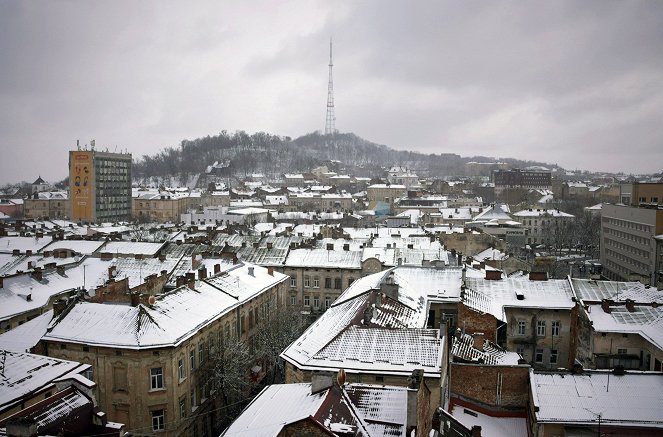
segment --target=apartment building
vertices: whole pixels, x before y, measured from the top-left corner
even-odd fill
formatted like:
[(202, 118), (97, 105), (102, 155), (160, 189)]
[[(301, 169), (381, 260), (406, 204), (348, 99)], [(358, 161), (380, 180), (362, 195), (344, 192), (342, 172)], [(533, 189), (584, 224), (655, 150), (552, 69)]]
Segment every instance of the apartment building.
[(525, 231), (527, 243), (529, 245), (546, 244), (550, 244), (552, 240), (552, 236), (550, 231), (563, 226), (570, 221), (574, 219), (575, 216), (556, 209), (534, 208), (527, 208), (513, 214), (514, 220), (522, 223), (522, 227)]
[(603, 269), (603, 275), (612, 280), (625, 281), (638, 281), (648, 284), (656, 285), (658, 278), (657, 258), (655, 237), (663, 234), (663, 209), (653, 205), (642, 207), (604, 204), (602, 208), (600, 258)]
[(213, 400), (211, 378), (214, 360), (227, 339), (238, 338), (251, 345), (261, 323), (267, 320), (273, 310), (283, 305), (287, 277), (272, 270), (251, 265), (237, 264), (213, 277), (192, 280), (169, 293), (151, 297), (134, 295), (131, 306), (77, 302), (56, 315), (40, 344), (46, 355), (91, 364), (93, 373), (92, 378), (98, 382), (96, 397), (110, 420), (126, 424), (127, 431), (138, 434), (158, 434), (163, 436), (210, 435), (219, 421), (218, 405)]
[(42, 218), (55, 219), (68, 217), (70, 212), (70, 204), (67, 192), (61, 191), (50, 192), (44, 191), (33, 193), (31, 197), (24, 200), (24, 218), (29, 219), (37, 219)]
[(407, 196), (407, 187), (402, 184), (375, 184), (369, 186), (367, 189), (367, 196), (369, 203), (369, 208), (374, 208), (379, 202), (383, 202), (389, 205), (390, 211), (393, 212), (395, 203), (397, 199)]
[(159, 192), (137, 192), (135, 197), (132, 200), (133, 217), (140, 220), (155, 222), (179, 222), (181, 215), (186, 213), (190, 205), (190, 198), (188, 192), (179, 193), (179, 192), (172, 193), (167, 191)]
[(506, 189), (520, 188), (525, 189), (546, 189), (551, 190), (552, 186), (551, 171), (519, 169), (504, 170), (500, 169), (493, 172), (492, 178), (495, 185), (495, 194), (499, 194)]
[(111, 222), (130, 219), (132, 206), (131, 197), (131, 176), (132, 158), (131, 154), (112, 153), (95, 151), (92, 147), (92, 150), (77, 150), (69, 152), (70, 202), (71, 212), (69, 216), (72, 221), (93, 222)]

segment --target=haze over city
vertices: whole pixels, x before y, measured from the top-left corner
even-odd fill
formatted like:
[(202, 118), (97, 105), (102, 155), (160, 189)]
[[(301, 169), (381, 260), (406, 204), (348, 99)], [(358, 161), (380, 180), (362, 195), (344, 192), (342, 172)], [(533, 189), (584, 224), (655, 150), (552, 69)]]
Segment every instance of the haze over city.
[(67, 176), (67, 151), (96, 138), (98, 148), (130, 152), (136, 158), (178, 145), (180, 141), (227, 131), (243, 130), (295, 137), (324, 128), (329, 38), (333, 38), (337, 129), (398, 149), (540, 160), (567, 168), (631, 173), (660, 171), (663, 154), (661, 143), (661, 115), (663, 111), (663, 4), (659, 2), (566, 1), (531, 3), (505, 2), (382, 2), (166, 2), (63, 2), (1, 1), (0, 6), (0, 146), (0, 183), (34, 179), (38, 175), (54, 182)]

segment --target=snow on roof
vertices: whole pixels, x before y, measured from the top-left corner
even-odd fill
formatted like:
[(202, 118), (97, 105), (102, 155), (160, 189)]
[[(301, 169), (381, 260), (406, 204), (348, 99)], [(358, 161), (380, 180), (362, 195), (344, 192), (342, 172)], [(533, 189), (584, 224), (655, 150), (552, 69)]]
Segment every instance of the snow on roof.
[(89, 255), (93, 253), (99, 249), (104, 243), (104, 241), (74, 240), (58, 240), (54, 241), (43, 248), (42, 251), (53, 251), (61, 249), (67, 249), (85, 255)]
[(362, 268), (361, 263), (362, 255), (362, 251), (341, 251), (321, 249), (295, 249), (289, 251), (285, 264), (288, 267), (305, 267), (358, 269)]
[(269, 210), (264, 208), (255, 207), (251, 206), (252, 207), (233, 209), (228, 211), (228, 214), (245, 215), (259, 214), (263, 214), (269, 212)]
[(138, 254), (146, 256), (155, 256), (166, 243), (137, 242), (125, 241), (112, 241), (106, 243), (106, 245), (100, 249), (100, 252), (108, 252), (113, 254), (134, 255)]
[[(426, 329), (429, 301), (448, 302), (457, 302), (460, 298), (461, 269), (445, 269), (400, 267), (366, 276), (354, 282), (314, 324), (281, 355), (286, 359), (304, 368), (343, 368), (347, 371), (373, 371), (401, 373), (410, 372), (417, 367), (424, 368), (427, 375), (439, 376), (441, 347), (438, 329)], [(398, 284), (398, 300), (384, 297), (379, 305), (372, 303), (383, 282)], [(365, 326), (361, 322), (368, 307), (371, 312), (370, 326)]]
[(571, 285), (567, 279), (553, 279), (545, 281), (530, 280), (526, 278), (518, 278), (510, 277), (499, 280), (488, 280), (481, 278), (473, 278), (468, 276), (466, 281), (467, 287), (464, 300), (465, 304), (478, 311), (494, 315), (497, 319), (505, 321), (504, 308), (508, 307), (531, 308), (572, 309), (576, 305), (572, 300), (573, 295)]
[(403, 387), (382, 386), (362, 384), (347, 384), (340, 387), (336, 385), (315, 394), (311, 394), (311, 383), (302, 383), (298, 384), (281, 384), (268, 386), (258, 395), (222, 435), (226, 437), (258, 436), (277, 436), (284, 426), (310, 417), (333, 433), (359, 432), (358, 435), (383, 436), (397, 436), (404, 435), (407, 422), (407, 389)]
[(5, 351), (0, 351), (0, 361), (2, 378), (0, 378), (0, 411), (9, 408), (15, 403), (21, 402), (22, 398), (50, 385), (53, 380), (73, 372), (80, 373), (88, 369), (90, 365), (76, 362), (52, 358), (34, 354)]
[[(114, 277), (116, 280), (128, 278), (128, 284), (130, 289), (141, 285), (144, 281), (145, 277), (154, 274), (159, 275), (165, 270), (168, 274), (172, 273), (178, 264), (179, 259), (171, 258), (166, 258), (163, 262), (157, 258), (150, 258), (139, 260), (132, 258), (114, 258), (112, 262), (107, 266), (109, 268), (115, 265), (116, 269)], [(109, 278), (105, 275), (100, 277), (96, 278), (96, 282), (90, 282), (97, 286), (101, 286), (105, 284)]]
[(288, 254), (289, 248), (285, 247), (277, 248), (273, 247), (269, 249), (265, 247), (253, 248), (252, 246), (248, 246), (240, 249), (237, 253), (238, 258), (244, 261), (262, 266), (283, 266), (284, 263)]
[(529, 209), (525, 209), (512, 214), (516, 217), (538, 217), (547, 216), (563, 218), (571, 218), (575, 216), (556, 209), (536, 209), (533, 208)]
[(93, 283), (93, 279), (107, 273), (109, 262), (88, 258), (83, 261), (86, 267), (84, 279), (84, 270), (81, 264), (75, 267), (66, 269), (62, 275), (53, 270), (43, 272), (41, 281), (28, 274), (4, 278), (3, 286), (0, 290), (0, 320), (8, 319), (19, 314), (45, 307), (51, 299), (60, 294), (71, 292), (85, 284), (87, 288)]
[(300, 384), (278, 384), (265, 387), (245, 409), (239, 417), (221, 434), (222, 436), (271, 437), (278, 435), (285, 424), (289, 424), (309, 417), (315, 414), (325, 399), (326, 391), (311, 394), (311, 383), (302, 383)]
[(576, 296), (585, 302), (600, 302), (605, 299), (612, 300), (616, 302), (622, 302), (627, 299), (631, 299), (637, 303), (650, 303), (655, 302), (663, 304), (663, 291), (651, 287), (647, 287), (643, 284), (639, 282), (601, 281), (572, 278), (572, 285)]
[(391, 184), (373, 184), (368, 187), (368, 189), (383, 189), (387, 188), (394, 189), (405, 190), (406, 186), (405, 185)]
[(27, 250), (31, 250), (34, 254), (47, 245), (53, 240), (49, 237), (44, 237), (38, 238), (33, 236), (29, 237), (13, 236), (4, 236), (0, 238), (0, 253), (11, 253), (15, 250), (18, 250), (22, 253), (26, 253)]
[(659, 428), (663, 426), (663, 417), (660, 412), (663, 401), (663, 379), (659, 373), (629, 372), (622, 376), (612, 375), (607, 371), (585, 371), (581, 374), (563, 374), (541, 373), (530, 371), (530, 384), (537, 423), (581, 424), (590, 425), (598, 424), (600, 414), (601, 424), (610, 427), (627, 427), (638, 426)]
[[(173, 346), (177, 345), (214, 320), (239, 305), (271, 287), (286, 280), (288, 276), (275, 272), (270, 276), (265, 268), (238, 264), (222, 275), (197, 282), (194, 290), (187, 287), (182, 287), (168, 293), (156, 296), (156, 304), (149, 306), (140, 304), (136, 307), (121, 305), (113, 305), (79, 302), (68, 312), (52, 322), (43, 340), (58, 341), (113, 347), (134, 349)], [(249, 268), (253, 268), (253, 276), (249, 275)]]
[(473, 259), (480, 262), (487, 260), (505, 260), (509, 258), (508, 254), (505, 253), (497, 249), (488, 248), (472, 256)]
[(53, 317), (53, 310), (49, 310), (41, 315), (30, 320), (6, 332), (0, 334), (0, 350), (5, 350), (15, 352), (27, 352), (38, 343), (44, 334)]
[(458, 405), (452, 405), (451, 415), (467, 428), (471, 430), (473, 426), (480, 426), (484, 434), (491, 437), (528, 437), (528, 432), (527, 419), (523, 417), (493, 417), (472, 409)]
[(663, 350), (663, 307), (655, 307), (640, 305), (634, 305), (633, 311), (629, 311), (625, 306), (610, 306), (610, 313), (606, 313), (599, 304), (594, 305), (589, 305), (587, 314), (591, 322), (593, 323), (592, 327), (595, 332), (605, 333), (603, 332), (638, 334), (654, 345), (660, 350)]
[(474, 217), (474, 220), (489, 220), (493, 219), (504, 220), (510, 220), (511, 218), (505, 210), (499, 205), (493, 205), (490, 207), (485, 209), (480, 213)]
[(518, 361), (521, 357), (518, 353), (506, 351), (497, 345), (488, 340), (484, 340), (482, 350), (475, 349), (473, 336), (469, 334), (461, 334), (459, 338), (454, 336), (451, 352), (453, 356), (465, 361), (478, 362), (481, 360), (486, 365), (519, 365)]

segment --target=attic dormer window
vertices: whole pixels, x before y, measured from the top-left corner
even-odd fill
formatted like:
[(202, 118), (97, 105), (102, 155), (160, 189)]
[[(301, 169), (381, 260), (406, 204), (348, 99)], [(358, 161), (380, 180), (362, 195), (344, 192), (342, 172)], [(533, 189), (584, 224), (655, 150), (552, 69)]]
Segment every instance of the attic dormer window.
[(525, 295), (524, 294), (520, 292), (516, 292), (516, 296), (517, 300), (523, 300), (525, 299)]

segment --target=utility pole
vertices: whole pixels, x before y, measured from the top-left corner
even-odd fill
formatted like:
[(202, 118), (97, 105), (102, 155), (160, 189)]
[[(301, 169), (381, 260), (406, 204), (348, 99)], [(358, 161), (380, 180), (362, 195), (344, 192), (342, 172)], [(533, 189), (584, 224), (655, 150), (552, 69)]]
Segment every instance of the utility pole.
[(332, 41), (330, 37), (329, 66), (328, 92), (327, 103), (326, 121), (325, 128), (325, 135), (333, 135), (336, 133), (335, 124), (336, 119), (334, 109), (333, 81), (332, 71), (333, 67), (332, 56)]

